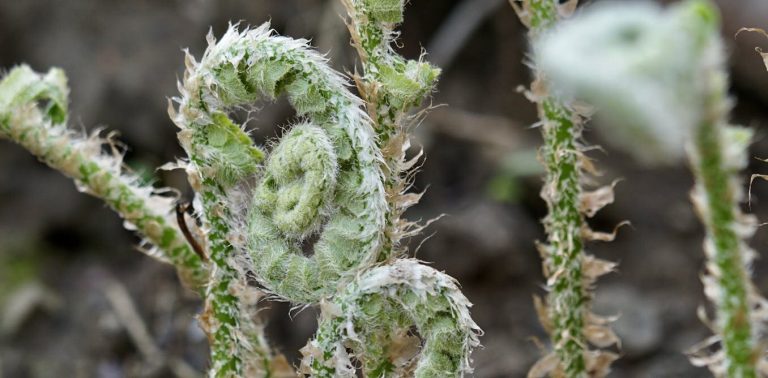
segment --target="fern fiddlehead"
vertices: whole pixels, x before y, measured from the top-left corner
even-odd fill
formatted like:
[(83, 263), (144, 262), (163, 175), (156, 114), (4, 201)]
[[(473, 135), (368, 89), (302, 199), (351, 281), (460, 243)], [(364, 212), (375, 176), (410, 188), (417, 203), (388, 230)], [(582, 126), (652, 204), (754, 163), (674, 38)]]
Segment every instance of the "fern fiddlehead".
[[(380, 65), (379, 84), (389, 120), (378, 122), (376, 131), (361, 108), (361, 101), (347, 92), (343, 79), (327, 67), (321, 57), (307, 48), (306, 42), (271, 36), (268, 25), (241, 33), (232, 28), (218, 42), (209, 36), (209, 48), (198, 63), (189, 54), (177, 109), (169, 106), (170, 117), (180, 128), (179, 139), (190, 159), (184, 164), (192, 187), (198, 194), (198, 212), (204, 223), (201, 241), (211, 260), (211, 275), (168, 220), (169, 203), (121, 172), (119, 156), (100, 155), (101, 140), (79, 140), (62, 126), (67, 116), (62, 73), (55, 71), (42, 79), (20, 69), (0, 84), (0, 125), (5, 136), (26, 146), (48, 164), (69, 174), (90, 192), (103, 198), (163, 251), (153, 255), (169, 259), (199, 287), (207, 280), (206, 308), (200, 320), (211, 341), (212, 365), (208, 374), (215, 377), (268, 376), (277, 373), (260, 325), (251, 319), (248, 284), (243, 273), (251, 273), (274, 296), (300, 304), (320, 304), (324, 315), (321, 329), (312, 343), (320, 353), (305, 359), (313, 376), (339, 376), (352, 366), (351, 356), (363, 362), (366, 372), (375, 376), (398, 374), (414, 369), (418, 377), (454, 376), (470, 371), (469, 352), (477, 343), (479, 330), (468, 314), (469, 303), (451, 277), (411, 260), (395, 260), (399, 231), (414, 232), (398, 216), (414, 200), (405, 198), (402, 171), (413, 162), (403, 161), (407, 137), (401, 122), (408, 108), (418, 103), (431, 88), (438, 71), (427, 64), (394, 59), (395, 71)], [(288, 130), (266, 160), (262, 150), (254, 146), (247, 133), (227, 116), (228, 111), (263, 97), (273, 98), (284, 92), (305, 121)], [(395, 353), (391, 331), (403, 335), (414, 324), (425, 342), (418, 364), (409, 353)], [(366, 2), (378, 23), (402, 16), (402, 2), (388, 11), (375, 2)], [(302, 256), (302, 246), (316, 236), (312, 257)], [(326, 352), (343, 350), (349, 344), (353, 355), (331, 356)], [(251, 198), (246, 205), (236, 202), (245, 191)], [(416, 338), (408, 336), (410, 347), (418, 349)], [(258, 183), (251, 193), (249, 186), (254, 177)], [(36, 101), (46, 108), (40, 113)]]
[[(478, 344), (477, 336), (479, 329), (470, 316), (468, 310), (471, 304), (460, 291), (452, 278), (414, 260), (400, 259), (390, 264), (373, 268), (363, 273), (341, 293), (333, 303), (327, 306), (327, 314), (321, 319), (317, 335), (307, 349), (320, 352), (309, 361), (309, 371), (318, 377), (356, 377), (352, 362), (345, 349), (351, 345), (362, 359), (367, 376), (390, 376), (441, 377), (460, 376), (471, 371), (469, 355), (472, 348)], [(399, 331), (414, 324), (425, 343), (417, 363), (413, 365), (396, 359), (402, 358), (398, 349), (392, 356), (385, 346)], [(405, 335), (399, 334), (401, 343), (414, 343)]]
[[(182, 127), (181, 141), (189, 140), (190, 163), (194, 173), (202, 175), (200, 189), (206, 218), (218, 217), (226, 225), (220, 237), (224, 243), (229, 236), (240, 252), (221, 249), (217, 258), (211, 229), (211, 260), (231, 272), (218, 278), (220, 282), (237, 280), (237, 270), (252, 272), (261, 285), (273, 296), (299, 304), (321, 304), (324, 319), (336, 325), (348, 316), (362, 334), (369, 335), (380, 343), (391, 342), (382, 330), (407, 329), (412, 323), (423, 328), (426, 345), (422, 353), (421, 377), (457, 375), (469, 370), (468, 351), (476, 343), (477, 327), (468, 315), (469, 302), (458, 291), (448, 276), (408, 260), (398, 261), (400, 271), (407, 267), (414, 278), (385, 287), (386, 280), (373, 292), (348, 291), (344, 287), (358, 287), (361, 279), (393, 270), (387, 266), (376, 267), (386, 226), (388, 210), (381, 168), (383, 160), (370, 119), (361, 109), (361, 101), (349, 93), (342, 78), (328, 67), (322, 57), (308, 48), (306, 42), (272, 35), (266, 23), (259, 28), (239, 32), (232, 28), (217, 42), (212, 42), (199, 64), (193, 61), (185, 77), (176, 123)], [(236, 166), (216, 167), (219, 163), (232, 159), (218, 159), (233, 138), (210, 137), (221, 124), (232, 125), (224, 114), (228, 109), (264, 98), (274, 98), (284, 92), (299, 115), (305, 119), (285, 133), (269, 154), (262, 169), (253, 169), (260, 162), (261, 150), (248, 148), (250, 140), (235, 148), (243, 158)], [(307, 373), (318, 376), (341, 376), (348, 361), (334, 354), (338, 347), (350, 341), (349, 335), (331, 326), (322, 328), (305, 350)], [(206, 192), (216, 191), (210, 198), (224, 198), (230, 187), (247, 175), (255, 175), (258, 180), (242, 217), (222, 209), (237, 209), (242, 204), (206, 203)], [(359, 343), (352, 349), (368, 370), (379, 368), (382, 374), (390, 371), (385, 344), (374, 348)], [(361, 323), (360, 314), (355, 312), (341, 314), (327, 310), (343, 305), (353, 310), (362, 301), (380, 308), (379, 321), (369, 324)], [(407, 297), (409, 292), (419, 312), (410, 315), (398, 292)], [(303, 247), (315, 237), (311, 256), (303, 256)], [(366, 354), (374, 349), (381, 353), (376, 356)], [(248, 263), (238, 267), (232, 266), (235, 261)], [(428, 275), (446, 283), (442, 287)], [(442, 363), (434, 362), (441, 358), (450, 360)], [(228, 127), (233, 134), (240, 129)]]
[[(370, 122), (360, 108), (360, 102), (349, 93), (340, 77), (328, 68), (323, 60), (303, 43), (286, 38), (269, 36), (267, 28), (262, 27), (247, 33), (249, 55), (257, 58), (271, 56), (273, 60), (262, 64), (279, 64), (286, 67), (273, 92), (264, 92), (271, 98), (284, 91), (299, 114), (307, 118), (309, 122), (295, 126), (280, 141), (271, 153), (254, 194), (248, 217), (248, 248), (252, 255), (254, 272), (270, 292), (295, 303), (317, 303), (320, 299), (336, 292), (340, 278), (374, 262), (380, 246), (387, 208), (379, 165), (381, 158)], [(302, 255), (301, 243), (315, 231), (319, 231), (318, 240), (314, 243), (312, 256)]]
[(124, 171), (121, 154), (117, 152), (110, 154), (102, 152), (102, 146), (106, 144), (114, 147), (114, 142), (94, 135), (90, 137), (82, 136), (67, 128), (68, 89), (64, 72), (58, 69), (52, 69), (44, 75), (33, 72), (27, 65), (13, 68), (0, 82), (0, 138), (8, 139), (22, 146), (44, 163), (76, 181), (79, 190), (102, 199), (125, 220), (128, 228), (137, 230), (152, 247), (145, 250), (149, 255), (175, 265), (183, 282), (196, 289), (202, 288), (207, 280), (207, 268), (186, 242), (171, 215), (174, 199), (158, 195), (155, 189), (140, 184), (140, 179)]

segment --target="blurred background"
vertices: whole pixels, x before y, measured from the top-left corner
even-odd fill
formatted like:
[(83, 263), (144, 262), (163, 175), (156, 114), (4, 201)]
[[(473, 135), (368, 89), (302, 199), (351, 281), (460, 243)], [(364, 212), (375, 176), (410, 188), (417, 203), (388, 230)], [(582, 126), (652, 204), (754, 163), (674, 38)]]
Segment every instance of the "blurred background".
[[(529, 83), (525, 31), (505, 0), (409, 0), (400, 41), (399, 52), (414, 59), (426, 48), (428, 59), (444, 69), (432, 104), (437, 106), (414, 133), (414, 144), (425, 149), (426, 157), (414, 189), (427, 191), (421, 202), (407, 213), (408, 218), (426, 220), (446, 214), (411, 242), (411, 253), (457, 278), (474, 306), (472, 315), (485, 332), (483, 347), (474, 353), (475, 377), (522, 377), (541, 353), (531, 338), (547, 340), (533, 310), (532, 294), (543, 294), (540, 260), (533, 241), (545, 239), (540, 221), (547, 209), (539, 197), (542, 169), (535, 159), (540, 133), (530, 127), (536, 121), (534, 108), (517, 89)], [(193, 318), (201, 309), (200, 299), (180, 286), (173, 270), (135, 251), (138, 239), (122, 228), (121, 221), (98, 200), (77, 192), (72, 182), (44, 166), (19, 147), (0, 141), (0, 377), (199, 377), (207, 364), (206, 340)], [(65, 68), (71, 83), (71, 126), (90, 132), (101, 127), (118, 131), (128, 147), (127, 164), (136, 171), (190, 195), (184, 174), (153, 171), (158, 166), (183, 155), (166, 112), (167, 98), (176, 95), (175, 81), (183, 74), (183, 47), (200, 57), (209, 26), (218, 37), (231, 21), (253, 26), (269, 20), (280, 34), (308, 38), (340, 71), (353, 71), (355, 59), (337, 0), (284, 0), (280, 1), (210, 0), (121, 1), (93, 0), (0, 0), (0, 67), (5, 70), (24, 61), (40, 72), (54, 66)], [(620, 177), (615, 202), (589, 220), (594, 229), (608, 231), (625, 219), (633, 225), (622, 229), (613, 243), (590, 243), (589, 252), (620, 264), (617, 272), (599, 280), (594, 305), (597, 313), (622, 315), (613, 326), (622, 340), (622, 358), (614, 365), (612, 377), (707, 377), (707, 370), (692, 367), (681, 352), (710, 334), (695, 312), (704, 302), (701, 285), (703, 232), (687, 198), (693, 181), (685, 166), (645, 167), (609, 146), (588, 128), (584, 137), (605, 149), (590, 154), (604, 174), (597, 180), (604, 185)], [(761, 0), (722, 1), (723, 35), (731, 55), (732, 93), (737, 100), (733, 121), (757, 129), (751, 157), (768, 157), (768, 74), (754, 48), (768, 42), (756, 34), (733, 35), (741, 27), (768, 27), (768, 2)], [(297, 313), (286, 304), (271, 303), (265, 311), (270, 341), (295, 364), (299, 349), (314, 332), (316, 313), (311, 308)], [(260, 144), (269, 140), (294, 117), (285, 99), (252, 113), (248, 126)], [(768, 183), (754, 182), (751, 209), (762, 222), (768, 221)], [(768, 259), (762, 257), (755, 262), (756, 285), (768, 294)], [(751, 242), (758, 252), (768, 253), (768, 231), (760, 228)], [(752, 159), (747, 174), (768, 173), (768, 164)]]

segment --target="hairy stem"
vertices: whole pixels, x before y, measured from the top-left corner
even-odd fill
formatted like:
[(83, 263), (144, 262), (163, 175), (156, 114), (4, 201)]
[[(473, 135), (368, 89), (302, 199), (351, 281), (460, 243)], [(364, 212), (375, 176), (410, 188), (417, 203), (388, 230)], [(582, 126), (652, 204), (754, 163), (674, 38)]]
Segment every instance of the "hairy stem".
[(554, 99), (546, 99), (541, 103), (542, 129), (544, 145), (539, 152), (547, 170), (542, 196), (548, 205), (548, 214), (544, 221), (547, 234), (548, 247), (544, 247), (547, 252), (545, 259), (549, 293), (548, 297), (549, 311), (553, 328), (552, 333), (553, 342), (563, 370), (568, 377), (577, 377), (585, 375), (586, 367), (584, 356), (586, 348), (586, 339), (584, 335), (585, 316), (589, 299), (582, 284), (583, 244), (581, 233), (584, 226), (584, 219), (579, 207), (581, 192), (581, 179), (580, 154), (578, 140), (581, 133), (581, 125), (573, 121), (573, 115)]
[(404, 0), (342, 0), (348, 14), (348, 26), (355, 46), (361, 59), (363, 72), (362, 77), (356, 77), (358, 88), (365, 102), (368, 113), (374, 123), (378, 137), (378, 144), (383, 153), (384, 161), (383, 167), (385, 178), (384, 183), (390, 210), (387, 219), (387, 229), (379, 257), (381, 261), (404, 254), (400, 250), (401, 240), (420, 230), (419, 226), (401, 219), (403, 212), (417, 202), (418, 196), (405, 194), (409, 186), (408, 172), (415, 162), (406, 160), (405, 152), (410, 145), (408, 128), (411, 118), (409, 111), (422, 103), (435, 86), (440, 70), (421, 60), (406, 60), (391, 48), (395, 35), (394, 28), (403, 21)]
[(106, 154), (101, 151), (104, 144), (114, 147), (113, 140), (80, 136), (66, 127), (68, 89), (66, 85), (66, 78), (61, 70), (53, 69), (45, 75), (36, 74), (27, 66), (20, 66), (13, 69), (0, 83), (0, 137), (10, 140), (24, 147), (44, 163), (76, 181), (79, 190), (102, 199), (128, 223), (146, 238), (154, 247), (147, 252), (151, 255), (172, 264), (178, 269), (183, 282), (199, 291), (207, 281), (207, 268), (186, 242), (171, 215), (174, 199), (157, 195), (155, 189), (140, 184), (140, 179), (124, 172), (121, 153)]
[[(604, 203), (593, 209), (584, 209), (582, 202), (587, 195), (581, 187), (587, 176), (581, 141), (584, 116), (576, 111), (571, 104), (556, 97), (548, 92), (549, 84), (541, 71), (534, 66), (535, 79), (529, 96), (537, 105), (544, 144), (539, 151), (540, 158), (546, 169), (546, 176), (541, 195), (547, 204), (548, 214), (543, 220), (547, 236), (547, 244), (540, 247), (547, 284), (547, 306), (540, 315), (552, 339), (557, 365), (550, 370), (540, 368), (547, 356), (531, 369), (531, 376), (550, 374), (556, 376), (574, 377), (599, 376), (607, 374), (608, 364), (615, 356), (609, 353), (591, 351), (588, 343), (593, 341), (587, 330), (590, 326), (612, 336), (607, 344), (614, 343), (615, 337), (605, 325), (594, 321), (589, 309), (589, 303), (591, 299), (590, 286), (598, 276), (611, 270), (614, 265), (587, 256), (584, 250), (585, 232), (589, 227), (585, 220), (585, 214), (599, 209)], [(563, 12), (559, 0), (525, 0), (510, 2), (523, 23), (529, 27), (529, 37), (533, 40), (555, 25)], [(603, 266), (608, 268), (591, 274), (584, 273), (590, 264)], [(569, 5), (575, 6), (575, 1), (571, 1)]]
[(271, 376), (271, 352), (262, 334), (262, 328), (248, 312), (243, 299), (248, 288), (245, 278), (232, 263), (236, 251), (228, 238), (233, 235), (230, 226), (234, 214), (226, 200), (236, 186), (255, 172), (264, 155), (259, 149), (253, 146), (249, 136), (223, 113), (230, 108), (244, 103), (248, 94), (233, 73), (226, 51), (218, 50), (213, 37), (209, 36), (209, 47), (200, 63), (195, 62), (191, 56), (187, 56), (187, 69), (181, 88), (182, 96), (178, 112), (169, 109), (171, 117), (180, 128), (179, 139), (189, 157), (187, 169), (191, 185), (199, 195), (205, 224), (210, 259), (215, 266), (206, 295), (206, 309), (202, 317), (204, 328), (208, 334), (211, 346), (211, 365), (209, 377), (240, 377), (247, 373), (257, 376)]

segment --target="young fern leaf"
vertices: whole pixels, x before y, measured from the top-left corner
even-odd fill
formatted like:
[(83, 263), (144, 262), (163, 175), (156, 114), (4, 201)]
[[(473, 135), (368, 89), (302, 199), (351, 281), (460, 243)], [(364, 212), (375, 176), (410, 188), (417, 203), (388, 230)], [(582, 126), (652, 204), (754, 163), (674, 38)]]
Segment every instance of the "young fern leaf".
[[(126, 172), (123, 168), (122, 155), (117, 151), (113, 140), (100, 138), (95, 134), (91, 136), (82, 136), (66, 127), (68, 91), (65, 74), (60, 69), (52, 69), (44, 75), (33, 72), (27, 65), (14, 67), (0, 82), (0, 138), (7, 139), (22, 146), (50, 167), (75, 180), (79, 190), (102, 199), (125, 220), (126, 228), (138, 231), (152, 247), (143, 249), (149, 255), (176, 267), (183, 282), (193, 289), (201, 290), (207, 280), (207, 267), (188, 245), (171, 215), (175, 198), (158, 195), (160, 191), (142, 184), (139, 178)], [(112, 154), (101, 152), (104, 144), (112, 148)]]
[[(385, 376), (444, 377), (458, 376), (471, 372), (469, 356), (472, 348), (478, 344), (477, 336), (479, 329), (470, 316), (468, 309), (471, 305), (459, 289), (454, 279), (414, 260), (401, 259), (389, 264), (373, 268), (363, 273), (341, 293), (327, 311), (332, 316), (323, 316), (316, 336), (304, 352), (318, 351), (308, 362), (307, 370), (317, 377), (357, 377), (346, 348), (361, 352), (366, 376), (375, 377)], [(420, 357), (416, 365), (397, 366), (382, 343), (387, 340), (395, 333), (412, 324), (416, 326), (424, 342)], [(405, 343), (409, 343), (408, 337), (402, 334)]]
[[(200, 98), (189, 98), (198, 90), (186, 90), (179, 114), (192, 110), (192, 117), (177, 118), (185, 125), (191, 119), (201, 119), (206, 109), (224, 109), (254, 101), (261, 97), (274, 98), (285, 92), (299, 114), (306, 117), (308, 121), (295, 126), (283, 136), (267, 160), (247, 212), (245, 239), (242, 248), (248, 255), (257, 279), (275, 296), (300, 304), (312, 304), (335, 292), (337, 283), (342, 275), (353, 275), (357, 267), (374, 263), (384, 225), (386, 207), (379, 164), (381, 160), (369, 120), (360, 109), (359, 102), (347, 90), (341, 77), (329, 68), (322, 57), (308, 48), (305, 41), (271, 35), (268, 23), (258, 28), (239, 32), (232, 27), (219, 42), (211, 45), (202, 60), (187, 77), (185, 88), (199, 81), (211, 92)], [(311, 257), (304, 257), (301, 242), (320, 228), (322, 230)], [(215, 152), (203, 150), (212, 143), (199, 139), (193, 146), (200, 151), (195, 156), (215, 156)], [(255, 163), (248, 170), (231, 165), (225, 172), (249, 171), (254, 175), (257, 161), (244, 153), (245, 161)], [(202, 133), (207, 126), (199, 121), (192, 121), (193, 133)], [(239, 226), (244, 221), (231, 215), (228, 226)], [(224, 181), (233, 182), (230, 176), (223, 176)], [(190, 108), (199, 101), (208, 103)], [(211, 179), (212, 183), (219, 185), (220, 179)]]
[[(685, 142), (687, 154), (696, 179), (692, 199), (706, 230), (705, 251), (708, 259), (703, 279), (706, 296), (716, 305), (716, 318), (712, 325), (716, 335), (696, 347), (691, 357), (693, 364), (707, 365), (717, 377), (754, 377), (764, 373), (765, 358), (761, 347), (764, 335), (765, 300), (758, 294), (749, 278), (751, 262), (755, 254), (744, 241), (754, 232), (756, 222), (753, 217), (743, 214), (738, 207), (743, 195), (738, 172), (746, 166), (746, 150), (753, 134), (750, 130), (732, 126), (727, 122), (731, 103), (727, 95), (727, 78), (722, 44), (718, 35), (719, 25), (717, 12), (709, 1), (688, 0), (663, 12), (650, 4), (595, 7), (540, 41), (537, 53), (537, 62), (562, 92), (581, 97), (600, 107), (613, 120), (642, 127), (648, 140), (663, 141), (668, 130)], [(722, 349), (713, 354), (706, 353), (717, 342)], [(623, 96), (628, 86), (638, 92), (631, 96)]]
[[(529, 377), (537, 377), (545, 375), (571, 377), (603, 376), (608, 373), (610, 363), (617, 357), (614, 353), (589, 349), (590, 344), (605, 347), (618, 343), (618, 339), (608, 327), (605, 320), (591, 313), (589, 307), (592, 286), (596, 278), (613, 270), (615, 264), (586, 255), (583, 244), (587, 241), (603, 238), (606, 235), (591, 232), (585, 220), (613, 199), (612, 187), (608, 186), (591, 193), (581, 188), (593, 168), (583, 153), (585, 149), (581, 135), (586, 115), (571, 103), (549, 92), (547, 78), (534, 64), (535, 79), (527, 96), (537, 105), (544, 144), (539, 151), (539, 156), (547, 171), (546, 179), (541, 194), (548, 206), (548, 214), (543, 221), (547, 234), (547, 244), (538, 245), (542, 257), (548, 292), (546, 307), (540, 299), (536, 300), (540, 320), (552, 338), (553, 352), (539, 360), (530, 370)], [(529, 27), (529, 35), (532, 42), (551, 29), (570, 8), (575, 7), (575, 0), (561, 6), (557, 0), (510, 1), (522, 22)], [(606, 192), (605, 200), (598, 200), (599, 192)]]
[[(182, 127), (180, 138), (190, 154), (190, 172), (201, 177), (202, 201), (208, 223), (223, 221), (222, 236), (214, 236), (210, 226), (211, 260), (230, 272), (217, 276), (217, 282), (237, 280), (237, 273), (251, 272), (267, 292), (280, 299), (303, 305), (323, 304), (323, 320), (336, 324), (352, 318), (360, 335), (370, 335), (377, 345), (359, 344), (352, 346), (355, 357), (363, 362), (366, 373), (387, 374), (398, 368), (386, 353), (393, 339), (386, 333), (393, 328), (406, 329), (413, 324), (422, 329), (426, 344), (422, 353), (419, 377), (458, 375), (468, 370), (468, 351), (476, 343), (477, 327), (468, 316), (468, 301), (456, 290), (450, 278), (432, 269), (409, 262), (399, 262), (397, 272), (407, 268), (406, 274), (420, 273), (405, 284), (391, 278), (407, 298), (408, 288), (418, 296), (419, 317), (412, 315), (395, 288), (382, 288), (358, 300), (359, 291), (348, 292), (344, 287), (356, 287), (364, 277), (393, 270), (388, 266), (375, 268), (382, 246), (388, 212), (381, 168), (383, 160), (370, 119), (362, 112), (360, 100), (350, 94), (342, 78), (328, 67), (324, 59), (306, 45), (306, 41), (273, 36), (267, 23), (258, 28), (241, 32), (232, 28), (217, 42), (213, 41), (199, 63), (192, 61), (185, 77), (176, 123)], [(272, 99), (284, 93), (288, 99), (304, 120), (287, 131), (271, 151), (262, 169), (256, 170), (261, 154), (246, 148), (251, 142), (241, 138), (220, 138), (217, 128), (232, 124), (225, 115), (225, 110), (264, 98)], [(349, 360), (336, 356), (339, 346), (351, 340), (340, 330), (332, 335), (324, 327), (305, 350), (305, 366), (309, 375), (336, 376), (353, 369)], [(238, 198), (230, 192), (244, 188), (236, 184), (250, 174), (258, 177), (243, 215), (235, 214), (243, 204), (217, 202), (206, 204), (207, 198)], [(385, 309), (374, 324), (359, 323), (357, 312), (343, 313), (328, 310), (345, 304), (360, 306), (359, 301)], [(213, 317), (220, 315), (216, 311), (225, 292), (212, 295)], [(316, 236), (311, 256), (303, 255), (303, 246)], [(217, 253), (212, 244), (218, 237), (228, 246)], [(217, 325), (234, 318), (223, 309)], [(232, 149), (250, 152), (219, 158)], [(234, 135), (239, 128), (227, 127), (228, 135)], [(237, 245), (237, 252), (231, 249), (227, 236)], [(451, 282), (447, 287), (438, 286), (441, 282)], [(234, 164), (224, 165), (241, 156)], [(239, 325), (232, 321), (231, 330)]]
[[(257, 29), (241, 34), (240, 42), (232, 45), (229, 51), (244, 56), (242, 76), (260, 76), (260, 67), (279, 65), (285, 68), (267, 82), (255, 80), (246, 82), (263, 96), (273, 98), (284, 92), (299, 114), (307, 119), (284, 135), (270, 154), (253, 195), (247, 217), (246, 249), (250, 255), (255, 276), (270, 292), (283, 299), (300, 304), (318, 303), (320, 299), (336, 293), (339, 280), (349, 280), (360, 268), (374, 264), (380, 247), (387, 211), (380, 167), (381, 157), (370, 122), (360, 108), (360, 101), (350, 94), (340, 76), (329, 68), (322, 57), (308, 48), (305, 41), (271, 36), (267, 24)], [(303, 256), (301, 245), (310, 235), (319, 234), (311, 256)]]

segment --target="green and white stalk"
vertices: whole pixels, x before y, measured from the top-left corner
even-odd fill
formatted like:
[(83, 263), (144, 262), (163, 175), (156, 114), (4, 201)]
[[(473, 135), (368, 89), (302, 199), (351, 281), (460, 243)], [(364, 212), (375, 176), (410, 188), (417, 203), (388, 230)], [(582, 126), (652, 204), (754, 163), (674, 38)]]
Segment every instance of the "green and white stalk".
[(226, 112), (234, 107), (244, 105), (256, 99), (259, 93), (249, 89), (239, 77), (239, 64), (248, 64), (241, 51), (230, 51), (231, 45), (241, 41), (239, 32), (231, 30), (218, 44), (210, 33), (208, 37), (209, 46), (200, 63), (187, 53), (185, 77), (180, 85), (181, 98), (175, 99), (179, 103), (178, 112), (169, 106), (169, 114), (180, 130), (178, 137), (189, 158), (186, 168), (191, 186), (196, 192), (202, 208), (209, 257), (214, 266), (207, 292), (205, 310), (201, 317), (201, 322), (209, 337), (211, 352), (210, 377), (242, 377), (247, 373), (256, 376), (271, 376), (271, 353), (263, 337), (260, 324), (253, 324), (242, 298), (248, 289), (246, 279), (232, 263), (236, 251), (229, 240), (234, 234), (230, 226), (233, 218), (237, 215), (226, 200), (244, 182), (256, 172), (264, 157), (263, 151), (252, 145), (250, 137), (242, 128), (231, 121)]
[(398, 33), (394, 30), (403, 20), (404, 0), (342, 0), (348, 15), (347, 24), (362, 64), (363, 76), (355, 75), (355, 81), (376, 131), (378, 144), (384, 157), (383, 171), (385, 178), (384, 184), (389, 210), (387, 217), (387, 228), (379, 257), (380, 261), (404, 255), (401, 245), (402, 240), (419, 232), (423, 226), (400, 218), (406, 209), (418, 202), (420, 195), (406, 192), (410, 187), (411, 170), (421, 156), (406, 160), (406, 150), (410, 147), (409, 128), (414, 118), (410, 111), (421, 104), (433, 90), (440, 73), (439, 69), (422, 60), (406, 60), (394, 51), (392, 46)]
[[(546, 375), (572, 377), (601, 376), (607, 374), (609, 363), (617, 357), (614, 353), (590, 350), (590, 343), (604, 347), (619, 341), (602, 319), (590, 313), (591, 287), (597, 277), (613, 270), (614, 264), (588, 256), (584, 250), (584, 243), (596, 237), (584, 220), (613, 199), (611, 186), (601, 189), (604, 200), (598, 200), (598, 194), (586, 192), (582, 186), (593, 169), (583, 152), (585, 148), (582, 138), (583, 124), (587, 116), (570, 102), (565, 101), (549, 91), (547, 77), (533, 64), (535, 79), (527, 96), (537, 105), (544, 144), (539, 151), (539, 156), (547, 171), (545, 182), (541, 194), (548, 206), (548, 214), (543, 221), (547, 234), (547, 244), (539, 245), (548, 291), (546, 306), (537, 299), (537, 311), (553, 342), (553, 353), (546, 356), (531, 368), (529, 376), (541, 376)], [(553, 27), (577, 4), (574, 0), (560, 6), (559, 0), (525, 0), (511, 3), (522, 22), (529, 28), (529, 37), (534, 42)]]
[[(199, 291), (207, 281), (207, 267), (188, 245), (172, 216), (175, 198), (159, 195), (162, 191), (142, 184), (138, 177), (125, 171), (123, 167), (122, 155), (116, 148), (116, 142), (109, 136), (104, 139), (95, 134), (89, 136), (81, 135), (67, 128), (68, 108), (68, 94), (67, 79), (61, 69), (51, 69), (46, 75), (35, 73), (26, 64), (13, 68), (0, 82), (0, 137), (19, 144), (50, 167), (75, 180), (78, 190), (102, 199), (125, 220), (126, 227), (143, 235), (149, 247), (142, 249), (149, 255), (176, 267), (183, 282)], [(106, 145), (110, 146), (113, 153), (104, 153), (101, 148)]]
[[(766, 373), (763, 353), (760, 347), (764, 333), (764, 302), (750, 280), (750, 266), (755, 254), (744, 241), (754, 232), (756, 220), (740, 211), (739, 204), (743, 197), (739, 173), (746, 165), (746, 151), (752, 135), (750, 130), (729, 125), (728, 118), (731, 103), (727, 94), (728, 81), (724, 62), (725, 55), (719, 36), (719, 16), (709, 1), (688, 0), (664, 12), (650, 4), (596, 7), (543, 39), (537, 47), (537, 62), (564, 93), (581, 97), (598, 106), (605, 116), (613, 121), (617, 129), (626, 123), (663, 151), (669, 151), (668, 158), (675, 159), (685, 149), (696, 179), (692, 198), (707, 234), (704, 246), (707, 257), (707, 273), (703, 278), (705, 294), (716, 306), (716, 319), (711, 323), (716, 335), (694, 348), (691, 358), (694, 364), (708, 366), (717, 377), (752, 377)], [(717, 342), (722, 347), (712, 355), (706, 351)], [(636, 149), (648, 148), (638, 143)]]

